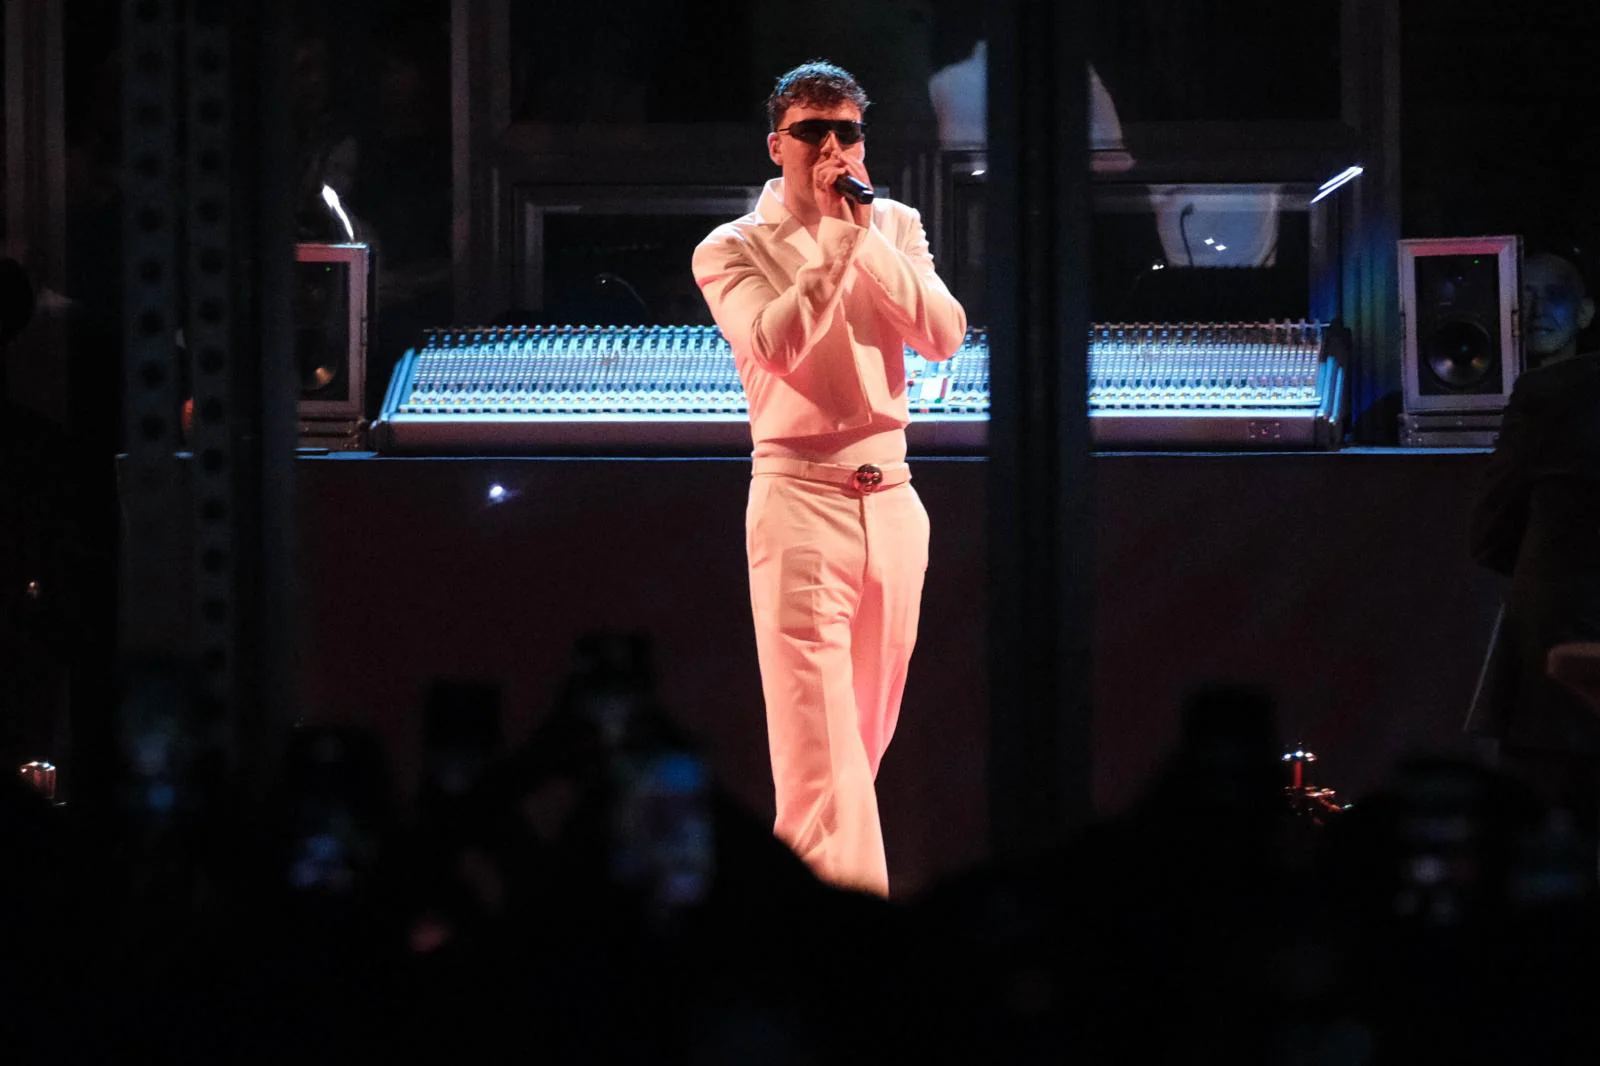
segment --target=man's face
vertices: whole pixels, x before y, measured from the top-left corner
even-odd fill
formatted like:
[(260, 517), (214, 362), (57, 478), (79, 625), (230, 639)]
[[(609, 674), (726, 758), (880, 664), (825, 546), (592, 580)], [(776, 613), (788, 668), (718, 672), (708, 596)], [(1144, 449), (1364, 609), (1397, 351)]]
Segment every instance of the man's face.
[[(829, 132), (818, 145), (809, 144), (789, 133), (772, 132), (768, 137), (769, 156), (782, 170), (785, 199), (799, 196), (811, 200), (811, 173), (818, 161), (826, 156), (837, 155), (847, 159), (865, 159), (865, 140), (849, 145), (840, 144), (835, 134)], [(794, 123), (814, 119), (862, 121), (861, 110), (853, 103), (843, 102), (830, 107), (792, 106), (785, 111), (778, 124), (779, 129), (785, 129)]]
[(1565, 260), (1553, 255), (1541, 254), (1529, 258), (1523, 266), (1522, 283), (1524, 343), (1531, 362), (1575, 353), (1578, 333), (1592, 322), (1595, 309), (1593, 303), (1585, 294), (1582, 280), (1575, 268)]

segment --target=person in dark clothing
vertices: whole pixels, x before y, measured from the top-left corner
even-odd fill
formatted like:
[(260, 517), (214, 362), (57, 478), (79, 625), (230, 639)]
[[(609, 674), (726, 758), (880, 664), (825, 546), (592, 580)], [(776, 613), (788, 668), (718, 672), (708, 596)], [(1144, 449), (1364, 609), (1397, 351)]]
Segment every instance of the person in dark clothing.
[(1472, 518), (1472, 551), (1480, 563), (1510, 577), (1500, 640), (1486, 675), (1493, 678), (1482, 701), (1491, 713), (1504, 768), (1535, 786), (1550, 800), (1569, 806), (1591, 832), (1600, 816), (1600, 715), (1546, 673), (1549, 650), (1559, 642), (1600, 640), (1600, 354), (1577, 354), (1577, 335), (1595, 316), (1580, 270), (1561, 257), (1545, 254), (1530, 257), (1524, 268), (1524, 314), (1530, 358), (1539, 357), (1539, 366), (1519, 376), (1504, 414), (1501, 431)]

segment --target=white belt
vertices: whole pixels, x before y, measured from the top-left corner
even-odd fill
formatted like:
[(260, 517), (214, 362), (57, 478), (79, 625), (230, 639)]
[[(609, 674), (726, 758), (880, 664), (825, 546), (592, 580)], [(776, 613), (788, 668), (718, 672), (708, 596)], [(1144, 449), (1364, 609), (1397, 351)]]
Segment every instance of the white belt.
[(753, 475), (774, 474), (845, 486), (865, 494), (907, 482), (911, 477), (909, 465), (904, 462), (884, 464), (864, 464), (858, 467), (813, 462), (776, 457), (753, 459)]

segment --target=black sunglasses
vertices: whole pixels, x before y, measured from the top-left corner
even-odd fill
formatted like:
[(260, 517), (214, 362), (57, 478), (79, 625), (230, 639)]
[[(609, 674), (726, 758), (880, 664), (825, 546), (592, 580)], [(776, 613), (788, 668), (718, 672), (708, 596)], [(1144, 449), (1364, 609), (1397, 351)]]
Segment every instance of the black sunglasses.
[(836, 136), (840, 144), (849, 145), (857, 143), (864, 139), (866, 126), (863, 122), (852, 120), (807, 119), (792, 123), (788, 126), (774, 130), (778, 133), (787, 133), (796, 139), (808, 144), (820, 145), (830, 131)]

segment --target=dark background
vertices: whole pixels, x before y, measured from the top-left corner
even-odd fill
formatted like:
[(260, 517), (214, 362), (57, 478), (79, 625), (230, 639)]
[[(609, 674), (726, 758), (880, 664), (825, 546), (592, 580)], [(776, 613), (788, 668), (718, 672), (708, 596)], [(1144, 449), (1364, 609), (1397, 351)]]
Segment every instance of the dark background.
[[(1452, 748), (1495, 602), (1495, 584), (1467, 559), (1463, 535), (1475, 456), (1341, 454), (1325, 456), (1106, 458), (1097, 463), (1097, 617), (1097, 801), (1109, 811), (1127, 803), (1170, 743), (1177, 703), (1189, 685), (1218, 676), (1259, 682), (1280, 691), (1284, 725), (1324, 754), (1329, 782), (1356, 792), (1383, 777), (1394, 754), (1413, 747)], [(593, 625), (638, 626), (656, 634), (667, 698), (706, 735), (721, 768), (752, 807), (770, 803), (738, 544), (744, 476), (737, 463), (625, 464), (514, 462), (524, 493), (492, 513), (482, 509), (482, 482), (503, 472), (499, 462), (317, 460), (300, 463), (306, 716), (354, 716), (386, 727), (402, 778), (412, 765), (422, 687), (432, 677), (460, 675), (503, 679), (511, 714), (526, 725), (546, 709), (573, 635)], [(1600, 12), (1580, 2), (1491, 6), (1408, 0), (1401, 13), (1403, 235), (1526, 234), (1535, 244), (1590, 247), (1596, 238), (1600, 146), (1591, 58), (1600, 42)], [(978, 4), (879, 2), (821, 7), (839, 17), (798, 24), (787, 4), (513, 5), (513, 112), (525, 120), (615, 124), (756, 121), (769, 78), (785, 65), (823, 53), (856, 70), (877, 99), (872, 121), (912, 141), (930, 136), (926, 76), (971, 51)], [(360, 3), (303, 7), (297, 55), (326, 81), (302, 128), (302, 153), (351, 141), (360, 149), (346, 203), (382, 246), (374, 367), (381, 368), (418, 329), (447, 319), (451, 207), (448, 5)], [(884, 769), (885, 817), (896, 874), (913, 886), (978, 855), (983, 833), (984, 466), (919, 465), (917, 482), (935, 519), (935, 563), (904, 727)], [(10, 400), (38, 412), (105, 467), (116, 447), (119, 403), (117, 3), (74, 0), (65, 9), (68, 250), (62, 295), (74, 301), (65, 333), (43, 318), (7, 354)], [(1326, 3), (1298, 6), (1308, 23), (1250, 22), (1236, 5), (1150, 0), (1109, 6), (1090, 52), (1127, 119), (1326, 118), (1331, 97)], [(1141, 69), (1181, 45), (1213, 61)]]

